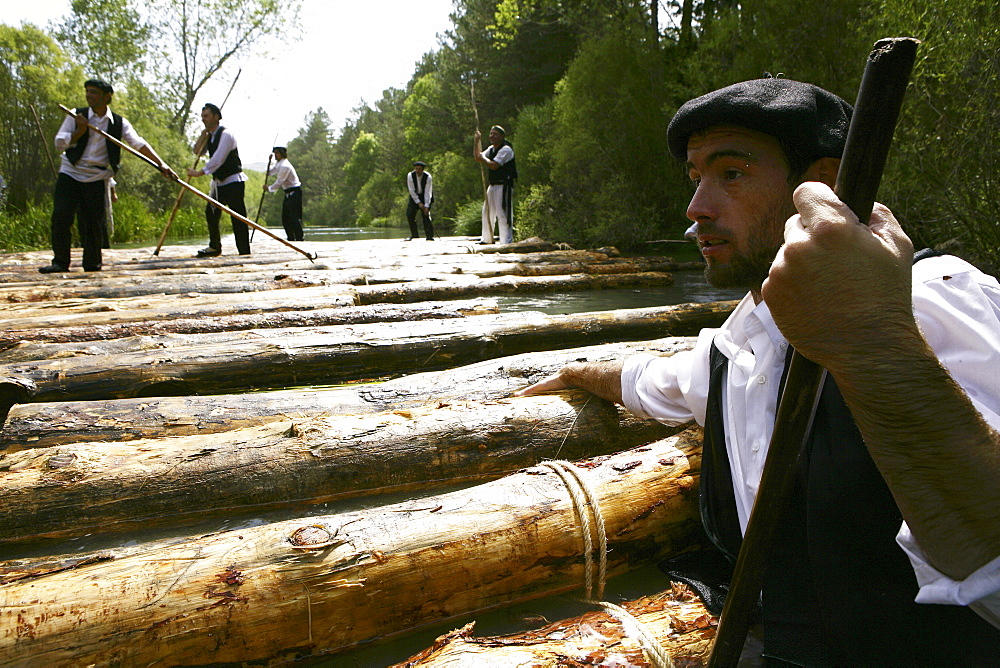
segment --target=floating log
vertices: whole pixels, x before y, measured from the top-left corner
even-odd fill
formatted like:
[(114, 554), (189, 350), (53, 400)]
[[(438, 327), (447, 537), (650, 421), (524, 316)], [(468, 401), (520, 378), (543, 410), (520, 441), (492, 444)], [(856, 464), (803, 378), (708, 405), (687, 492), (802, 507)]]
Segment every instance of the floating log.
[[(634, 632), (630, 633), (617, 618), (603, 611), (595, 611), (550, 624), (535, 630), (501, 636), (473, 637), (475, 621), (435, 639), (433, 646), (390, 668), (464, 668), (468, 666), (529, 666), (536, 668), (563, 666), (625, 666), (644, 668), (653, 665)], [(676, 664), (690, 667), (707, 665), (718, 621), (708, 612), (696, 594), (684, 585), (675, 582), (670, 590), (622, 603), (622, 607), (636, 619), (644, 631), (654, 638)]]
[(639, 417), (581, 391), (568, 396), (551, 395), (480, 402), (437, 403), (392, 412), (285, 420), (261, 426), (210, 434), (116, 443), (78, 443), (6, 453), (0, 457), (0, 544), (133, 530), (155, 520), (159, 528), (187, 524), (236, 509), (268, 509), (385, 493), (426, 489), (445, 484), (481, 482), (539, 462), (542, 458), (590, 456), (614, 452), (662, 437), (678, 430)]
[(672, 337), (650, 341), (617, 343), (536, 353), (526, 353), (439, 371), (414, 374), (389, 381), (304, 391), (300, 389), (232, 395), (165, 397), (95, 401), (35, 403), (14, 406), (0, 436), (0, 445), (9, 453), (22, 449), (88, 441), (117, 441), (211, 433), (265, 424), (276, 421), (345, 414), (361, 414), (408, 407), (432, 401), (493, 400), (507, 398), (515, 391), (573, 361), (602, 361), (622, 358), (640, 352), (667, 355), (693, 347), (696, 337)]
[[(46, 354), (25, 352), (38, 343), (80, 343), (94, 341), (108, 341), (127, 337), (230, 332), (254, 329), (273, 329), (297, 327), (367, 324), (381, 322), (407, 322), (426, 319), (455, 318), (499, 313), (496, 301), (491, 299), (440, 301), (413, 304), (380, 304), (292, 311), (274, 311), (262, 313), (245, 313), (208, 317), (165, 319), (143, 320), (101, 325), (93, 324), (0, 331), (0, 362), (46, 358)], [(4, 353), (16, 347), (22, 351)], [(77, 349), (85, 350), (85, 344)]]
[[(558, 474), (539, 466), (471, 489), (381, 508), (247, 527), (132, 556), (0, 585), (0, 663), (10, 666), (172, 665), (284, 660), (331, 653), (430, 624), (457, 620), (475, 611), (575, 589), (583, 579), (582, 539), (575, 510)], [(696, 488), (700, 437), (694, 429), (667, 440), (583, 464), (577, 469), (594, 493), (609, 536), (608, 573), (613, 576), (693, 545), (699, 526)]]
[[(523, 352), (558, 349), (590, 343), (697, 334), (702, 328), (719, 326), (735, 306), (736, 301), (553, 316), (531, 312), (405, 323), (247, 331), (234, 333), (234, 338), (198, 346), (176, 347), (176, 340), (164, 342), (170, 348), (129, 352), (114, 356), (90, 355), (0, 365), (0, 375), (31, 380), (38, 386), (33, 401), (55, 401), (191, 394), (216, 394), (256, 388), (277, 388), (311, 384), (328, 384), (372, 377), (376, 373), (385, 375), (437, 369)], [(189, 337), (222, 337), (208, 334)]]
[(673, 275), (662, 272), (642, 272), (631, 274), (583, 274), (552, 276), (506, 276), (468, 281), (417, 281), (399, 284), (359, 286), (355, 288), (358, 304), (365, 304), (382, 302), (391, 303), (407, 303), (432, 300), (466, 298), (477, 295), (544, 293), (583, 290), (594, 290), (633, 287), (657, 287), (673, 285)]

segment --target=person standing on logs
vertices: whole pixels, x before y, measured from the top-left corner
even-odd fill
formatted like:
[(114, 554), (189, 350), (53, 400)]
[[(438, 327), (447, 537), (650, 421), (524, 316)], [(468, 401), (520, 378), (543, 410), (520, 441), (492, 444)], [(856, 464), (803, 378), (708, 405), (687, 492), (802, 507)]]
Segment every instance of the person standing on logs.
[(421, 213), (426, 240), (434, 240), (434, 234), (433, 225), (430, 213), (430, 208), (433, 203), (433, 192), (432, 177), (430, 173), (426, 171), (426, 163), (418, 160), (413, 163), (414, 169), (407, 175), (406, 179), (409, 196), (406, 213), (410, 231), (410, 236), (406, 241), (413, 240), (419, 236), (416, 218), (418, 211)]
[(89, 123), (131, 146), (157, 164), (165, 178), (176, 179), (177, 175), (135, 131), (129, 121), (110, 110), (109, 105), (113, 97), (113, 86), (100, 79), (89, 79), (84, 85), (88, 107), (77, 108), (75, 117), (66, 116), (55, 137), (55, 147), (63, 153), (53, 197), (53, 210), (51, 218), (51, 240), (53, 255), (52, 264), (38, 268), (41, 273), (68, 272), (71, 263), (72, 223), (77, 218), (83, 254), (83, 265), (85, 272), (101, 271), (105, 231), (105, 211), (106, 183), (118, 170), (122, 148), (86, 127)]
[(482, 211), (482, 237), (479, 244), (492, 244), (494, 240), (493, 228), (497, 226), (500, 243), (513, 243), (513, 217), (512, 198), (514, 181), (518, 178), (513, 147), (506, 139), (506, 131), (500, 125), (494, 125), (489, 132), (490, 147), (483, 152), (481, 142), (481, 134), (477, 127), (474, 138), (473, 157), (489, 169), (488, 178), (489, 183)]
[[(202, 109), (201, 116), (208, 137), (207, 146), (210, 158), (202, 169), (187, 169), (188, 177), (212, 176), (210, 195), (219, 202), (245, 217), (247, 212), (244, 201), (246, 176), (242, 169), (236, 139), (232, 133), (220, 124), (222, 118), (221, 111), (216, 105), (207, 102)], [(222, 211), (211, 204), (207, 204), (205, 211), (209, 234), (209, 246), (197, 252), (197, 257), (215, 257), (222, 253), (220, 223)], [(240, 255), (250, 255), (249, 227), (237, 218), (230, 215), (237, 250)]]
[[(757, 493), (791, 346), (827, 371), (810, 436), (797, 464), (799, 473), (766, 565), (761, 600), (764, 657), (778, 665), (977, 665), (996, 662), (1000, 645), (1000, 375), (1000, 284), (963, 260), (936, 252), (917, 253), (888, 208), (878, 204), (864, 226), (833, 191), (853, 108), (844, 100), (816, 86), (784, 79), (762, 79), (735, 84), (686, 102), (668, 125), (668, 148), (686, 167), (695, 190), (686, 213), (695, 224), (709, 282), (716, 287), (743, 287), (750, 291), (720, 329), (703, 330), (693, 350), (668, 357), (638, 355), (610, 363), (575, 363), (521, 391), (519, 395), (577, 387), (667, 424), (695, 420), (706, 429), (699, 492), (704, 530), (725, 559), (660, 565), (674, 578), (704, 581), (710, 568), (723, 585), (740, 546)], [(709, 595), (707, 602), (717, 615), (722, 603)]]
[(303, 218), (303, 200), (301, 182), (294, 167), (287, 158), (287, 149), (283, 146), (275, 146), (272, 150), (272, 155), (276, 161), (273, 171), (276, 180), (269, 186), (265, 184), (264, 189), (270, 192), (276, 192), (279, 188), (283, 190), (284, 194), (281, 217), (283, 227), (288, 241), (304, 241)]

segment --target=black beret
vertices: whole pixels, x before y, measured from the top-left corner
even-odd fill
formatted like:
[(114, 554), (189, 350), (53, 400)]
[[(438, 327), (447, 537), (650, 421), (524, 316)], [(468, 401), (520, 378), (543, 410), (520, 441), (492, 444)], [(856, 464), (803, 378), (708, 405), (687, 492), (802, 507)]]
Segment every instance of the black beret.
[(215, 115), (222, 119), (221, 109), (216, 105), (212, 103), (207, 103), (203, 106), (202, 110), (208, 109)]
[(418, 160), (412, 163), (413, 166), (419, 166), (426, 167), (426, 163), (422, 161)]
[(782, 78), (767, 78), (741, 82), (712, 92), (689, 101), (682, 105), (669, 124), (667, 135), (669, 151), (679, 160), (686, 161), (688, 139), (692, 134), (718, 125), (735, 125), (767, 134), (802, 152), (811, 159), (823, 157), (840, 157), (843, 151), (853, 109), (845, 100), (814, 85)]
[(96, 78), (88, 79), (84, 84), (85, 88), (89, 86), (97, 88), (108, 94), (113, 94), (113, 87), (104, 80)]

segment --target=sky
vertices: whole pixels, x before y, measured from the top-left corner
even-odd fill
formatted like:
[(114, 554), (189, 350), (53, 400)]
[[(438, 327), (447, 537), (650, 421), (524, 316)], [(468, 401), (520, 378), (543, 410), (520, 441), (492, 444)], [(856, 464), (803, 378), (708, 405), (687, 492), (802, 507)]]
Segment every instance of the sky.
[[(424, 53), (438, 49), (438, 36), (451, 27), (449, 15), (453, 10), (452, 0), (302, 0), (302, 39), (287, 45), (278, 44), (270, 47), (270, 57), (247, 57), (235, 62), (203, 88), (194, 102), (196, 111), (206, 102), (221, 104), (239, 68), (243, 70), (223, 110), (223, 124), (234, 132), (244, 164), (266, 163), (272, 146), (288, 144), (304, 125), (306, 115), (322, 106), (338, 131), (352, 115), (350, 111), (363, 103), (374, 104), (387, 88), (404, 88)], [(0, 22), (18, 26), (23, 20), (45, 28), (49, 21), (68, 15), (71, 0), (0, 0)], [(82, 90), (80, 100), (66, 100), (67, 107), (83, 103)]]

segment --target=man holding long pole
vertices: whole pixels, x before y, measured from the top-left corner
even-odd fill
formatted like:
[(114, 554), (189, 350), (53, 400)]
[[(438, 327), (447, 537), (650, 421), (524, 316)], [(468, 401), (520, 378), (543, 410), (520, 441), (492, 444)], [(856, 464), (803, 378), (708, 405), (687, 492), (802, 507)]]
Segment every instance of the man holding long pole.
[[(242, 170), (236, 139), (233, 134), (220, 124), (222, 116), (221, 111), (216, 105), (207, 102), (202, 109), (201, 115), (208, 137), (207, 146), (210, 158), (202, 169), (187, 169), (188, 177), (212, 175), (212, 193), (217, 200), (245, 218), (247, 212), (244, 199), (246, 175)], [(222, 211), (211, 204), (207, 204), (205, 211), (209, 234), (209, 246), (197, 252), (197, 257), (212, 257), (220, 255), (222, 251), (220, 224)], [(250, 255), (249, 227), (242, 221), (231, 214), (231, 222), (238, 253), (242, 255)]]
[(1000, 654), (1000, 593), (1000, 380), (992, 369), (1000, 362), (1000, 285), (955, 256), (917, 254), (887, 207), (877, 205), (864, 226), (833, 191), (852, 111), (843, 99), (812, 85), (781, 79), (761, 79), (723, 88), (683, 104), (668, 128), (669, 150), (686, 165), (695, 191), (688, 208), (713, 286), (748, 288), (749, 292), (721, 329), (703, 331), (694, 350), (667, 358), (638, 355), (616, 363), (571, 365), (520, 393), (579, 387), (666, 423), (695, 420), (706, 429), (699, 494), (704, 528), (714, 544), (729, 558), (735, 558), (755, 504), (790, 347), (827, 370), (812, 425), (796, 466), (787, 505), (766, 561), (761, 598), (765, 659), (779, 665), (977, 665)]
[(55, 147), (63, 153), (54, 193), (51, 226), (53, 257), (51, 264), (40, 268), (41, 273), (67, 272), (70, 266), (71, 232), (73, 221), (77, 217), (85, 272), (101, 271), (105, 202), (106, 181), (118, 170), (121, 154), (121, 147), (92, 130), (91, 126), (129, 145), (160, 168), (162, 174), (170, 180), (178, 177), (162, 160), (145, 140), (137, 134), (128, 121), (109, 109), (114, 87), (101, 79), (89, 79), (84, 86), (88, 107), (76, 109), (75, 115), (64, 120), (55, 138)]

